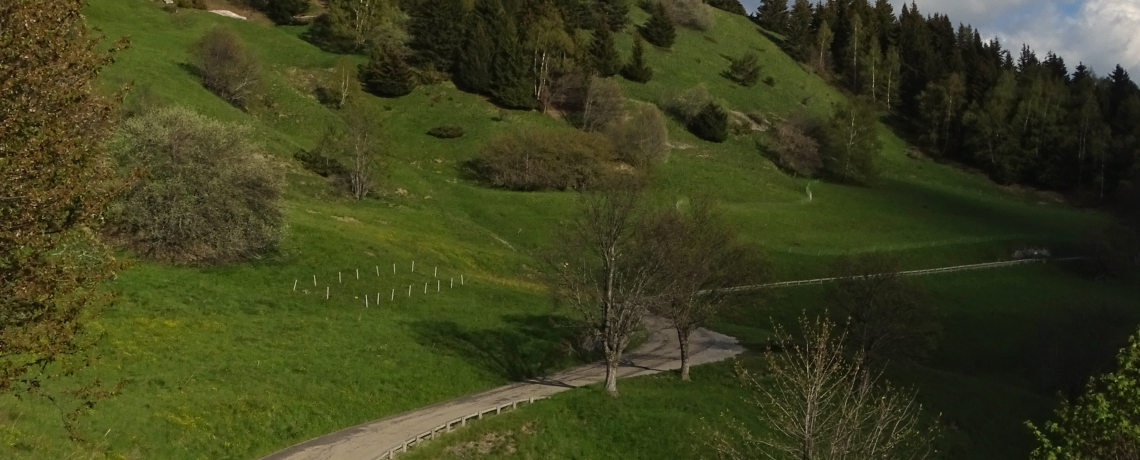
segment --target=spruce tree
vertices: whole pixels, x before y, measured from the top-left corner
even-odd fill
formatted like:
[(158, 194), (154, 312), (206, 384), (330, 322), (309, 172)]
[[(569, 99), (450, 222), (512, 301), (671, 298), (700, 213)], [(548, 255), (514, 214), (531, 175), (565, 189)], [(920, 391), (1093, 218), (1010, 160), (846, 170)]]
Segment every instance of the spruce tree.
[(391, 98), (403, 96), (408, 94), (415, 88), (414, 76), (403, 51), (393, 46), (385, 46), (374, 49), (367, 64), (361, 66), (360, 73), (360, 79), (365, 90), (378, 96)]
[(603, 27), (598, 29), (593, 32), (594, 36), (589, 48), (589, 52), (592, 66), (595, 71), (602, 77), (609, 77), (618, 73), (622, 67), (620, 56), (617, 51), (615, 46), (613, 34), (608, 28)]
[(762, 0), (757, 12), (757, 18), (760, 25), (766, 29), (778, 33), (785, 33), (788, 17), (787, 4), (787, 0)]
[(737, 0), (706, 0), (706, 3), (711, 6), (728, 12), (742, 16), (746, 16), (748, 15), (747, 11), (741, 3)]
[(785, 47), (790, 55), (803, 63), (809, 60), (813, 41), (812, 26), (812, 7), (809, 0), (795, 0), (787, 24), (785, 39)]
[(490, 29), (494, 27), (485, 20), (483, 15), (487, 13), (482, 7), (489, 1), (483, 1), (478, 4), (474, 13), (470, 15), (466, 39), (456, 64), (455, 83), (463, 90), (481, 94), (489, 94), (491, 87), (491, 70), (494, 63), (495, 53), (495, 46), (489, 33)]
[(410, 39), (408, 45), (412, 52), (410, 59), (414, 65), (422, 67), (430, 66), (441, 71), (450, 71), (457, 53), (464, 45), (464, 31), (462, 25), (464, 13), (461, 0), (434, 0), (420, 2), (411, 8), (407, 29)]
[(635, 36), (631, 57), (629, 61), (622, 70), (622, 75), (629, 80), (641, 83), (645, 83), (652, 79), (653, 75), (653, 69), (644, 61), (644, 47), (643, 42), (640, 36)]
[(639, 29), (640, 34), (645, 40), (654, 45), (663, 48), (670, 48), (674, 43), (676, 36), (676, 31), (675, 26), (661, 3), (657, 3), (652, 10), (650, 19), (642, 26)]
[(713, 102), (709, 102), (688, 122), (687, 127), (693, 134), (702, 139), (712, 142), (720, 143), (728, 139), (728, 114), (722, 107)]
[(535, 105), (534, 83), (530, 57), (524, 50), (519, 35), (515, 30), (512, 24), (508, 23), (500, 36), (491, 76), (491, 94), (497, 104), (511, 109), (532, 109)]
[(601, 18), (601, 25), (607, 26), (611, 32), (618, 32), (624, 29), (628, 21), (628, 16), (630, 8), (627, 0), (597, 0), (595, 5), (598, 13)]

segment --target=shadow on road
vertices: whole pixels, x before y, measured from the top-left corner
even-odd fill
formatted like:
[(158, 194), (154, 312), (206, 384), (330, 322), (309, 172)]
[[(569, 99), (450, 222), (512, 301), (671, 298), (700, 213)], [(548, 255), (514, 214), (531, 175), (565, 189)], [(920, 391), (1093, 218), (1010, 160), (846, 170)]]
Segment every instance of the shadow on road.
[(441, 346), (458, 357), (513, 381), (521, 381), (538, 378), (554, 369), (580, 363), (590, 354), (582, 351), (578, 338), (581, 327), (565, 318), (552, 315), (510, 315), (502, 318), (506, 326), (486, 329), (470, 329), (461, 327), (453, 321), (426, 320), (409, 323), (418, 343), (425, 346)]

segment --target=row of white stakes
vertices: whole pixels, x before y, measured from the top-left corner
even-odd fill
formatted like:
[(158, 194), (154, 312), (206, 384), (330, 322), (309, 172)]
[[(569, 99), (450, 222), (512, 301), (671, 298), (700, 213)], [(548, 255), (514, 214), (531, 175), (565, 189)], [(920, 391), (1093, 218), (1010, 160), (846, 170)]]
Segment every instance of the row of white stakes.
[[(330, 299), (330, 287), (326, 285), (326, 300)], [(338, 282), (343, 283), (342, 272), (338, 272)], [(437, 292), (441, 291), (441, 281), (437, 279)], [(438, 266), (433, 269), (433, 276), (438, 277)], [(296, 291), (299, 279), (295, 279), (293, 291)], [(465, 276), (461, 274), (461, 285), (465, 285)], [(450, 278), (450, 288), (454, 288), (454, 278)], [(397, 273), (397, 264), (393, 264), (393, 274)], [(391, 301), (394, 301), (395, 289), (392, 288)], [(428, 290), (429, 283), (425, 283), (424, 292), (426, 294)], [(365, 296), (365, 303), (367, 308), (369, 302), (369, 296)], [(314, 286), (317, 286), (317, 276), (313, 275)], [(413, 285), (409, 285), (408, 292), (410, 298)], [(356, 279), (359, 279), (359, 269), (355, 269)], [(377, 304), (380, 304), (380, 294), (377, 292)], [(413, 260), (411, 266), (411, 271), (414, 272), (415, 264)], [(380, 275), (378, 266), (376, 266), (376, 271), (378, 278)]]

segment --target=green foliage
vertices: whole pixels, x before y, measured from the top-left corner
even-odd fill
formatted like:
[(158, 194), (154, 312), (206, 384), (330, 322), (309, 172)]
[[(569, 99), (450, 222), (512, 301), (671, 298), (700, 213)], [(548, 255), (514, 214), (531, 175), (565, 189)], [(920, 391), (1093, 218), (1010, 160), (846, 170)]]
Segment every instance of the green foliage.
[(495, 46), (489, 33), (494, 26), (490, 20), (484, 19), (484, 15), (490, 13), (484, 7), (469, 15), (466, 40), (458, 60), (455, 78), (457, 86), (467, 91), (483, 94), (489, 93), (491, 88), (492, 72), (495, 56)]
[(422, 1), (415, 4), (411, 9), (407, 28), (410, 39), (408, 46), (412, 51), (411, 59), (414, 64), (421, 67), (430, 66), (439, 71), (451, 71), (456, 55), (464, 43), (464, 10), (461, 0), (439, 0), (435, 1)]
[(574, 131), (543, 129), (526, 131), (497, 137), (488, 142), (478, 157), (468, 162), (467, 167), (471, 174), (488, 185), (519, 191), (564, 190), (582, 190), (598, 183), (607, 175), (607, 163), (614, 158), (613, 148), (603, 135)]
[(882, 150), (882, 144), (879, 138), (876, 109), (869, 104), (856, 100), (845, 106), (837, 107), (827, 127), (827, 146), (824, 152), (824, 168), (831, 177), (842, 182), (868, 185), (878, 177), (878, 169), (875, 164)]
[(738, 58), (731, 59), (731, 63), (729, 68), (723, 75), (744, 87), (749, 87), (753, 86), (759, 81), (761, 68), (758, 55), (752, 52), (748, 52)]
[(247, 140), (249, 133), (239, 126), (213, 121), (184, 108), (164, 108), (126, 121), (111, 144), (118, 166), (125, 170), (142, 169), (143, 177), (111, 208), (109, 230), (114, 240), (129, 247), (142, 256), (153, 260), (192, 264), (212, 264), (247, 259), (274, 249), (282, 237), (284, 218), (280, 206), (281, 186), (279, 177), (265, 161), (259, 148)]
[(788, 15), (787, 0), (761, 0), (760, 5), (757, 11), (757, 20), (762, 27), (776, 33), (785, 33), (788, 25)]
[(260, 91), (261, 74), (260, 66), (254, 54), (248, 50), (242, 40), (231, 30), (220, 26), (212, 29), (193, 45), (191, 52), (192, 63), (201, 79), (203, 86), (238, 108), (248, 109)]
[(664, 10), (672, 24), (699, 31), (707, 31), (711, 29), (715, 22), (710, 9), (703, 0), (657, 0), (657, 2)]
[[(52, 427), (57, 432), (61, 420), (74, 440), (77, 417), (90, 409), (106, 390), (96, 382), (78, 381), (74, 373), (92, 365), (96, 356), (91, 352), (101, 335), (97, 319), (111, 299), (99, 284), (114, 277), (119, 267), (109, 249), (97, 237), (105, 208), (116, 192), (103, 143), (113, 127), (115, 100), (99, 95), (97, 75), (112, 61), (106, 47), (89, 32), (80, 1), (52, 2), (16, 0), (0, 3), (0, 251), (0, 359), (0, 398), (16, 395), (47, 398), (54, 405)], [(116, 52), (127, 44), (121, 41), (110, 46)]]
[(784, 46), (790, 56), (800, 61), (805, 62), (809, 60), (814, 39), (812, 27), (813, 8), (810, 0), (795, 0), (788, 18)]
[(1136, 333), (1118, 354), (1116, 371), (1091, 378), (1084, 393), (1074, 400), (1063, 400), (1054, 413), (1055, 419), (1039, 427), (1031, 422), (1026, 422), (1037, 441), (1037, 445), (1029, 457), (1034, 460), (1120, 460), (1140, 458), (1140, 333)]
[(532, 57), (523, 49), (522, 34), (510, 21), (506, 24), (500, 24), (496, 38), (497, 49), (494, 58), (494, 65), (491, 70), (490, 94), (497, 104), (507, 108), (516, 109), (534, 109), (536, 102), (534, 91), (534, 75), (532, 71)]
[(611, 32), (619, 32), (625, 28), (629, 21), (628, 17), (630, 9), (629, 0), (597, 0), (594, 4), (596, 10), (600, 16), (604, 25), (606, 25)]
[(664, 115), (655, 107), (648, 104), (639, 104), (631, 110), (629, 115), (616, 120), (605, 128), (605, 133), (614, 147), (617, 159), (640, 170), (648, 170), (661, 162), (669, 149), (669, 136)]
[(415, 87), (414, 75), (401, 49), (391, 47), (373, 49), (369, 62), (365, 65), (362, 65), (359, 71), (360, 79), (364, 89), (368, 92), (382, 97), (393, 98), (408, 95)]
[(702, 139), (712, 142), (724, 142), (728, 137), (728, 113), (718, 104), (709, 102), (693, 117), (689, 120), (686, 126), (693, 134)]
[(361, 52), (375, 46), (393, 46), (402, 44), (405, 40), (402, 24), (405, 18), (399, 9), (396, 0), (330, 0), (327, 4), (327, 13), (318, 18), (308, 32), (309, 39), (322, 46), (339, 52)]
[(640, 36), (637, 36), (634, 41), (630, 59), (622, 69), (622, 75), (628, 80), (640, 83), (645, 83), (652, 79), (653, 75), (653, 69), (649, 66), (644, 57), (644, 46)]
[(266, 0), (264, 5), (261, 9), (272, 20), (278, 24), (292, 24), (294, 21), (294, 17), (306, 13), (309, 9), (311, 5), (309, 0)]
[(639, 35), (650, 43), (658, 47), (665, 48), (670, 48), (673, 44), (676, 38), (676, 30), (672, 20), (661, 3), (657, 3), (652, 9), (650, 17), (646, 23), (639, 27)]
[(453, 125), (442, 125), (431, 128), (427, 133), (427, 134), (440, 139), (452, 139), (462, 137), (466, 131), (461, 126)]
[(597, 72), (599, 76), (606, 77), (610, 77), (617, 74), (623, 67), (620, 55), (617, 50), (615, 44), (613, 34), (608, 28), (601, 28), (594, 31), (594, 35), (589, 47), (590, 60), (593, 70)]

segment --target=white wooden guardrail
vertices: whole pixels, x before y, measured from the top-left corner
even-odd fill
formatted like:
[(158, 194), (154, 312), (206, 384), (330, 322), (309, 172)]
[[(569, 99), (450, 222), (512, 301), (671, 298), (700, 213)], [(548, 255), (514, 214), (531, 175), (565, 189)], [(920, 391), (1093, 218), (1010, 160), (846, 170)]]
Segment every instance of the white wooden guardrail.
[(426, 441), (434, 439), (441, 433), (448, 433), (452, 432), (454, 428), (465, 426), (468, 420), (477, 419), (482, 419), (484, 415), (492, 413), (499, 414), (506, 409), (515, 409), (521, 403), (533, 403), (548, 397), (530, 397), (532, 398), (523, 399), (482, 410), (450, 421), (435, 428), (408, 439), (398, 445), (391, 448), (386, 452), (375, 458), (375, 460), (390, 460), (396, 457), (398, 454), (407, 452), (408, 448), (420, 445)]

